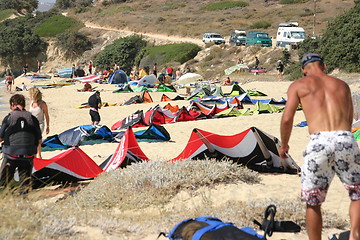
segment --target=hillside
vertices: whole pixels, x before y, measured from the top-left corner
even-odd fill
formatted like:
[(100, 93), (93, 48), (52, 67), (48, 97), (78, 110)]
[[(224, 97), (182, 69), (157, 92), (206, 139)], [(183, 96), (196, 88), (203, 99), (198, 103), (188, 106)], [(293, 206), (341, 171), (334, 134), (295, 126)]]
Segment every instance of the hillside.
[[(198, 57), (189, 63), (197, 71), (203, 74), (207, 78), (213, 78), (222, 77), (224, 69), (235, 64), (238, 58), (243, 59), (247, 65), (252, 65), (256, 54), (260, 58), (261, 64), (269, 70), (274, 69), (277, 60), (282, 57), (282, 48), (232, 47), (228, 45), (208, 47), (200, 41), (204, 32), (219, 32), (228, 40), (229, 35), (234, 29), (259, 30), (268, 32), (274, 40), (277, 26), (280, 22), (297, 21), (311, 37), (314, 28), (314, 18), (313, 11), (315, 6), (313, 1), (309, 1), (299, 4), (280, 4), (280, 0), (270, 0), (266, 1), (260, 0), (248, 1), (248, 7), (237, 7), (224, 10), (208, 11), (203, 8), (219, 1), (214, 0), (200, 1), (193, 1), (185, 0), (180, 3), (172, 0), (139, 0), (105, 6), (101, 1), (96, 1), (92, 7), (81, 13), (75, 13), (79, 9), (69, 9), (65, 15), (76, 18), (86, 26), (80, 31), (84, 33), (93, 41), (93, 49), (85, 53), (77, 59), (67, 59), (62, 57), (62, 51), (54, 47), (53, 40), (50, 40), (47, 52), (47, 60), (43, 63), (45, 71), (53, 71), (59, 68), (68, 67), (75, 63), (80, 66), (85, 67), (88, 61), (93, 59), (99, 51), (116, 39), (136, 33), (141, 35), (150, 42), (156, 44), (162, 44), (178, 42), (189, 42), (197, 44), (205, 48), (200, 52)], [(333, 0), (316, 0), (316, 18), (315, 31), (316, 35), (321, 35), (328, 22), (354, 6), (354, 2), (350, 0), (337, 1)], [(260, 20), (271, 25), (266, 29), (257, 29), (252, 26)], [(297, 52), (293, 51), (291, 56), (293, 60), (297, 61)], [(176, 68), (181, 66), (177, 63), (171, 63)], [(221, 1), (225, 3), (230, 1)]]
[(90, 21), (99, 25), (115, 28), (125, 29), (138, 32), (151, 33), (159, 33), (169, 35), (178, 35), (195, 38), (201, 38), (204, 32), (217, 32), (221, 34), (225, 37), (228, 37), (234, 29), (257, 30), (252, 25), (260, 20), (269, 22), (272, 25), (267, 29), (261, 30), (269, 32), (270, 36), (275, 37), (278, 24), (282, 22), (293, 21), (298, 22), (306, 31), (308, 36), (312, 36), (314, 29), (314, 7), (316, 7), (316, 12), (315, 35), (321, 35), (328, 22), (332, 20), (338, 15), (353, 7), (355, 3), (351, 0), (317, 0), (315, 6), (313, 1), (309, 1), (299, 4), (279, 4), (280, 0), (257, 0), (247, 1), (249, 5), (246, 7), (239, 7), (223, 10), (209, 11), (201, 9), (211, 3), (220, 2), (216, 0), (209, 0), (205, 1), (197, 0), (185, 0), (180, 2), (173, 0), (139, 0), (126, 3), (116, 4), (105, 6), (99, 0), (95, 7), (84, 13), (74, 15), (83, 21)]

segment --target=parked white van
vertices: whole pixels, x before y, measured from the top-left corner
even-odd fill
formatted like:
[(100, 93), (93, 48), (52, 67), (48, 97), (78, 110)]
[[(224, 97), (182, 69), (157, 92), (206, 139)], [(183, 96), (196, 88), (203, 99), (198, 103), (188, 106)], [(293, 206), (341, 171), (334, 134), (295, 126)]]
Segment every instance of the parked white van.
[(286, 23), (280, 23), (278, 28), (276, 40), (276, 46), (280, 46), (285, 47), (286, 45), (290, 45), (293, 47), (291, 48), (296, 48), (298, 43), (303, 41), (306, 37), (305, 30), (301, 27), (298, 26), (300, 25), (296, 22), (290, 22)]
[(225, 43), (225, 39), (218, 33), (205, 33), (203, 37), (203, 40), (201, 40), (205, 43), (214, 42), (216, 44), (221, 44)]

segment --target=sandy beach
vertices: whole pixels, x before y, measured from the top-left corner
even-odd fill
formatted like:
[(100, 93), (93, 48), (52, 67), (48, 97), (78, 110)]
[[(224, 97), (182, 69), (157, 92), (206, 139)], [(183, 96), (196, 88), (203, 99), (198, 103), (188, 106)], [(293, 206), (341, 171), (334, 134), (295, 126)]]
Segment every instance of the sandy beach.
[[(153, 143), (139, 142), (141, 148), (151, 161), (168, 160), (177, 156), (184, 148), (187, 143), (193, 128), (197, 128), (222, 135), (232, 135), (243, 131), (250, 127), (254, 126), (276, 137), (280, 137), (280, 125), (281, 113), (256, 115), (175, 123), (163, 125), (172, 137), (170, 142)], [(262, 199), (299, 199), (300, 191), (300, 177), (296, 175), (278, 174), (261, 174), (262, 183), (255, 186), (250, 186), (243, 183), (226, 185), (207, 190), (215, 203), (220, 205), (232, 200), (239, 200), (244, 201)], [(48, 103), (50, 118), (50, 132), (48, 136), (60, 133), (73, 127), (90, 123), (89, 109), (79, 109), (75, 107), (87, 101), (92, 92), (77, 92), (84, 86), (81, 82), (73, 85), (42, 89), (43, 99)], [(263, 81), (261, 75), (258, 76), (251, 76), (251, 80), (239, 79), (241, 87), (246, 90), (256, 90), (266, 93), (268, 97), (252, 97), (256, 99), (265, 99), (272, 98), (279, 100), (286, 97), (286, 91), (291, 82), (287, 81), (277, 81), (276, 75)], [(116, 122), (140, 109), (146, 111), (153, 106), (157, 105), (164, 106), (166, 102), (160, 102), (160, 98), (163, 92), (150, 93), (154, 102), (145, 104), (136, 104), (125, 106), (114, 106), (104, 107), (100, 109), (101, 120), (100, 124), (110, 127)], [(348, 210), (349, 200), (346, 192), (339, 180), (335, 178), (330, 188), (327, 199), (323, 205), (323, 209), (335, 214), (344, 219), (348, 219)], [(294, 127), (290, 143), (290, 156), (301, 166), (302, 164), (302, 153), (308, 142), (309, 135), (306, 127)], [(102, 101), (111, 104), (125, 101), (140, 93), (113, 93), (113, 90), (117, 89), (116, 85), (92, 83), (92, 86), (101, 92)], [(95, 145), (86, 145), (79, 147), (99, 164), (115, 151), (117, 143), (102, 143)], [(20, 86), (24, 81), (28, 88), (34, 85), (39, 85), (60, 80), (54, 77), (49, 80), (40, 80), (32, 81), (27, 77), (20, 77), (15, 80), (15, 86)], [(306, 239), (306, 231), (296, 234), (288, 234), (276, 233), (269, 239), (292, 239), (297, 240)], [(189, 207), (196, 199), (192, 199), (188, 196), (179, 194), (179, 196), (175, 196), (180, 207), (185, 206)], [(6, 102), (5, 110), (0, 113), (1, 120), (8, 113), (7, 103), (10, 95), (4, 87), (1, 99)], [(303, 113), (299, 111), (295, 114), (294, 125), (306, 120)], [(351, 92), (359, 91), (360, 81), (350, 81)], [(49, 158), (59, 153), (60, 149), (56, 151), (43, 151), (42, 158)], [(327, 239), (328, 234), (341, 231), (334, 229), (326, 229), (323, 233), (323, 239)], [(189, 106), (189, 101), (172, 101), (171, 105)], [(181, 89), (176, 93), (164, 93), (171, 98), (184, 93), (186, 89)], [(156, 239), (157, 234), (149, 232), (147, 239)], [(231, 91), (231, 86), (221, 88), (226, 93)], [(18, 93), (24, 94), (29, 104), (29, 96), (27, 91)], [(97, 233), (89, 234), (89, 239), (96, 239)], [(44, 133), (43, 138), (48, 137)], [(253, 107), (249, 105), (244, 107)]]

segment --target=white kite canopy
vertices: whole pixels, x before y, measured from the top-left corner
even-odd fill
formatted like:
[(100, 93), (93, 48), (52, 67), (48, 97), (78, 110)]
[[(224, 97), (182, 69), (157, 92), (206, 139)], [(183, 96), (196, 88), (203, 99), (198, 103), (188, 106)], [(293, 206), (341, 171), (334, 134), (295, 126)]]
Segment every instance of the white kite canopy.
[(146, 75), (141, 78), (138, 83), (138, 86), (145, 86), (152, 87), (156, 85), (157, 79), (155, 75), (153, 74), (149, 75)]
[(291, 157), (289, 154), (286, 159), (282, 159), (279, 155), (278, 148), (280, 147), (280, 143), (278, 139), (262, 131), (255, 127), (252, 127), (242, 132), (231, 136), (225, 136), (216, 134), (195, 128), (192, 133), (186, 147), (178, 156), (171, 160), (172, 162), (185, 159), (215, 159), (220, 160), (227, 158), (237, 163), (259, 172), (273, 172), (295, 174), (299, 172), (300, 168)]
[(235, 65), (230, 67), (224, 70), (225, 74), (228, 75), (229, 75), (235, 71), (242, 69), (249, 69), (249, 67), (247, 65), (243, 64), (237, 64)]
[(203, 80), (203, 78), (200, 74), (194, 73), (187, 73), (183, 75), (174, 83), (184, 85), (197, 82), (199, 80)]

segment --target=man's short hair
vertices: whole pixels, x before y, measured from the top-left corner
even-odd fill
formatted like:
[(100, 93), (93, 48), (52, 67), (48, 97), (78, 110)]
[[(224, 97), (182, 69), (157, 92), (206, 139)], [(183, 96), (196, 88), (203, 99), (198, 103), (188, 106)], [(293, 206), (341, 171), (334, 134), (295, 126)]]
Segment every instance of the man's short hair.
[(10, 105), (12, 104), (17, 105), (19, 105), (25, 108), (25, 97), (21, 94), (16, 94), (12, 96), (9, 101)]
[(319, 61), (322, 63), (323, 63), (323, 59), (318, 54), (314, 53), (309, 53), (305, 55), (304, 55), (301, 61), (302, 65), (302, 69), (303, 68), (308, 64), (312, 62)]

